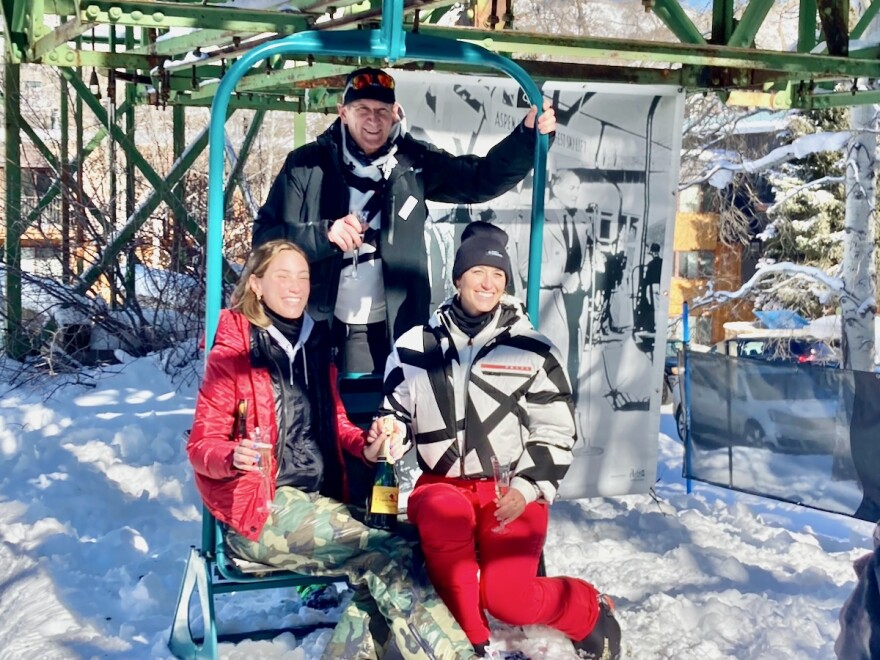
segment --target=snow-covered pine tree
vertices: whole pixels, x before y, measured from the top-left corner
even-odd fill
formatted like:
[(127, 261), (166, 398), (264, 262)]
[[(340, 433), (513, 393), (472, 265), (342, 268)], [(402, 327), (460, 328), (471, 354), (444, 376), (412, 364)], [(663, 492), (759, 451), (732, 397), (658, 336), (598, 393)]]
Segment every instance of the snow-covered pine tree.
[[(784, 162), (764, 173), (773, 187), (775, 202), (768, 210), (769, 223), (760, 236), (763, 241), (762, 264), (785, 262), (816, 267), (833, 276), (840, 276), (843, 257), (843, 236), (845, 209), (843, 153), (837, 151), (818, 151), (801, 158)], [(810, 319), (826, 313), (828, 304), (835, 305), (836, 301), (827, 299), (828, 290), (819, 285), (800, 281), (797, 286), (772, 287), (761, 290), (756, 307), (792, 309)], [(849, 117), (846, 109), (831, 109), (821, 111), (791, 112), (788, 132), (783, 138), (783, 144), (790, 144), (802, 136), (849, 130)]]

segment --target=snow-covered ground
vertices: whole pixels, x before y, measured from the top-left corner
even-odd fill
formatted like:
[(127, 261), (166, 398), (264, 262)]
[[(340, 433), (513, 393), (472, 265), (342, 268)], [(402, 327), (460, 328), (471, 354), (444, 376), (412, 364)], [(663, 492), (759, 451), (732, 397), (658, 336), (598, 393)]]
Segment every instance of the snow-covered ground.
[[(194, 378), (173, 381), (160, 368), (163, 356), (151, 356), (106, 369), (93, 386), (71, 385), (33, 391), (0, 386), (0, 622), (0, 658), (168, 658), (166, 642), (187, 550), (200, 539), (200, 508), (180, 434), (190, 423), (195, 393)], [(682, 453), (670, 414), (662, 415), (656, 499), (646, 496), (559, 502), (553, 506), (546, 556), (548, 573), (583, 576), (614, 597), (624, 634), (625, 658), (742, 659), (832, 658), (839, 609), (855, 584), (851, 561), (870, 549), (872, 525), (697, 484), (690, 495), (680, 477)], [(229, 630), (257, 629), (280, 617), (332, 617), (334, 613), (302, 612), (295, 592), (267, 592), (218, 597), (218, 615)], [(248, 641), (222, 647), (223, 658), (317, 658), (330, 635), (326, 629), (299, 641), (288, 633), (270, 641)], [(522, 652), (533, 659), (563, 660), (571, 655), (566, 641), (544, 629), (515, 630), (497, 626), (494, 646)]]

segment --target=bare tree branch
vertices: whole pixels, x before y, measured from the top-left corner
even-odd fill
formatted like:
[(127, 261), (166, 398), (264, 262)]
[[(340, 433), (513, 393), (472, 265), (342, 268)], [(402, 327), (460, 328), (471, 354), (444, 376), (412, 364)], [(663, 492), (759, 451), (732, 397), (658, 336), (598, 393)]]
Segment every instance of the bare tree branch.
[(856, 301), (852, 294), (846, 290), (843, 280), (832, 276), (815, 267), (784, 262), (765, 266), (758, 271), (736, 291), (716, 291), (711, 286), (707, 292), (694, 300), (691, 304), (692, 308), (707, 306), (714, 306), (745, 298), (758, 288), (758, 285), (768, 280), (773, 280), (774, 285), (780, 284), (774, 279), (781, 275), (790, 275), (792, 279), (807, 279), (820, 284), (827, 288), (838, 300), (848, 299), (855, 302), (858, 307), (869, 303), (873, 305), (873, 301)]

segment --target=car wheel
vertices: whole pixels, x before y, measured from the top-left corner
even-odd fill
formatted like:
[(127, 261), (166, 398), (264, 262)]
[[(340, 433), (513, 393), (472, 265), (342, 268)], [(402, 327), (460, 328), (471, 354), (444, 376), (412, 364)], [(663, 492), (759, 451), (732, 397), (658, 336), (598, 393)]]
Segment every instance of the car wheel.
[(760, 447), (765, 445), (766, 434), (760, 424), (754, 420), (747, 420), (744, 430), (744, 437), (745, 445), (751, 447)]
[(674, 416), (675, 418), (677, 431), (680, 439), (684, 441), (687, 435), (686, 420), (683, 412), (683, 408), (680, 404), (675, 410)]

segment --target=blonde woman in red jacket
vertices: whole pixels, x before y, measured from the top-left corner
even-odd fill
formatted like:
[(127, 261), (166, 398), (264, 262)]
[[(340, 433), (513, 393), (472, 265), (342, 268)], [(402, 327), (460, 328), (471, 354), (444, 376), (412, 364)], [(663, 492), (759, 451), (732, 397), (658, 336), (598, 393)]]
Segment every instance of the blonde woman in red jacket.
[[(426, 580), (412, 573), (412, 545), (396, 535), (367, 527), (353, 517), (348, 505), (343, 451), (375, 463), (381, 434), (377, 423), (366, 433), (350, 422), (339, 397), (326, 328), (305, 313), (310, 290), (310, 268), (302, 249), (289, 242), (277, 239), (254, 249), (232, 296), (232, 309), (221, 312), (214, 345), (208, 356), (187, 451), (195, 472), (195, 481), (206, 507), (226, 528), (226, 542), (231, 552), (245, 559), (306, 574), (337, 577), (348, 581), (356, 592), (324, 652), (324, 658), (382, 658), (384, 640), (372, 637), (380, 612), (404, 658), (470, 659), (475, 654), (465, 635)], [(246, 400), (248, 439), (234, 438), (235, 411), (240, 400)], [(271, 446), (269, 480), (262, 477), (257, 439)]]

